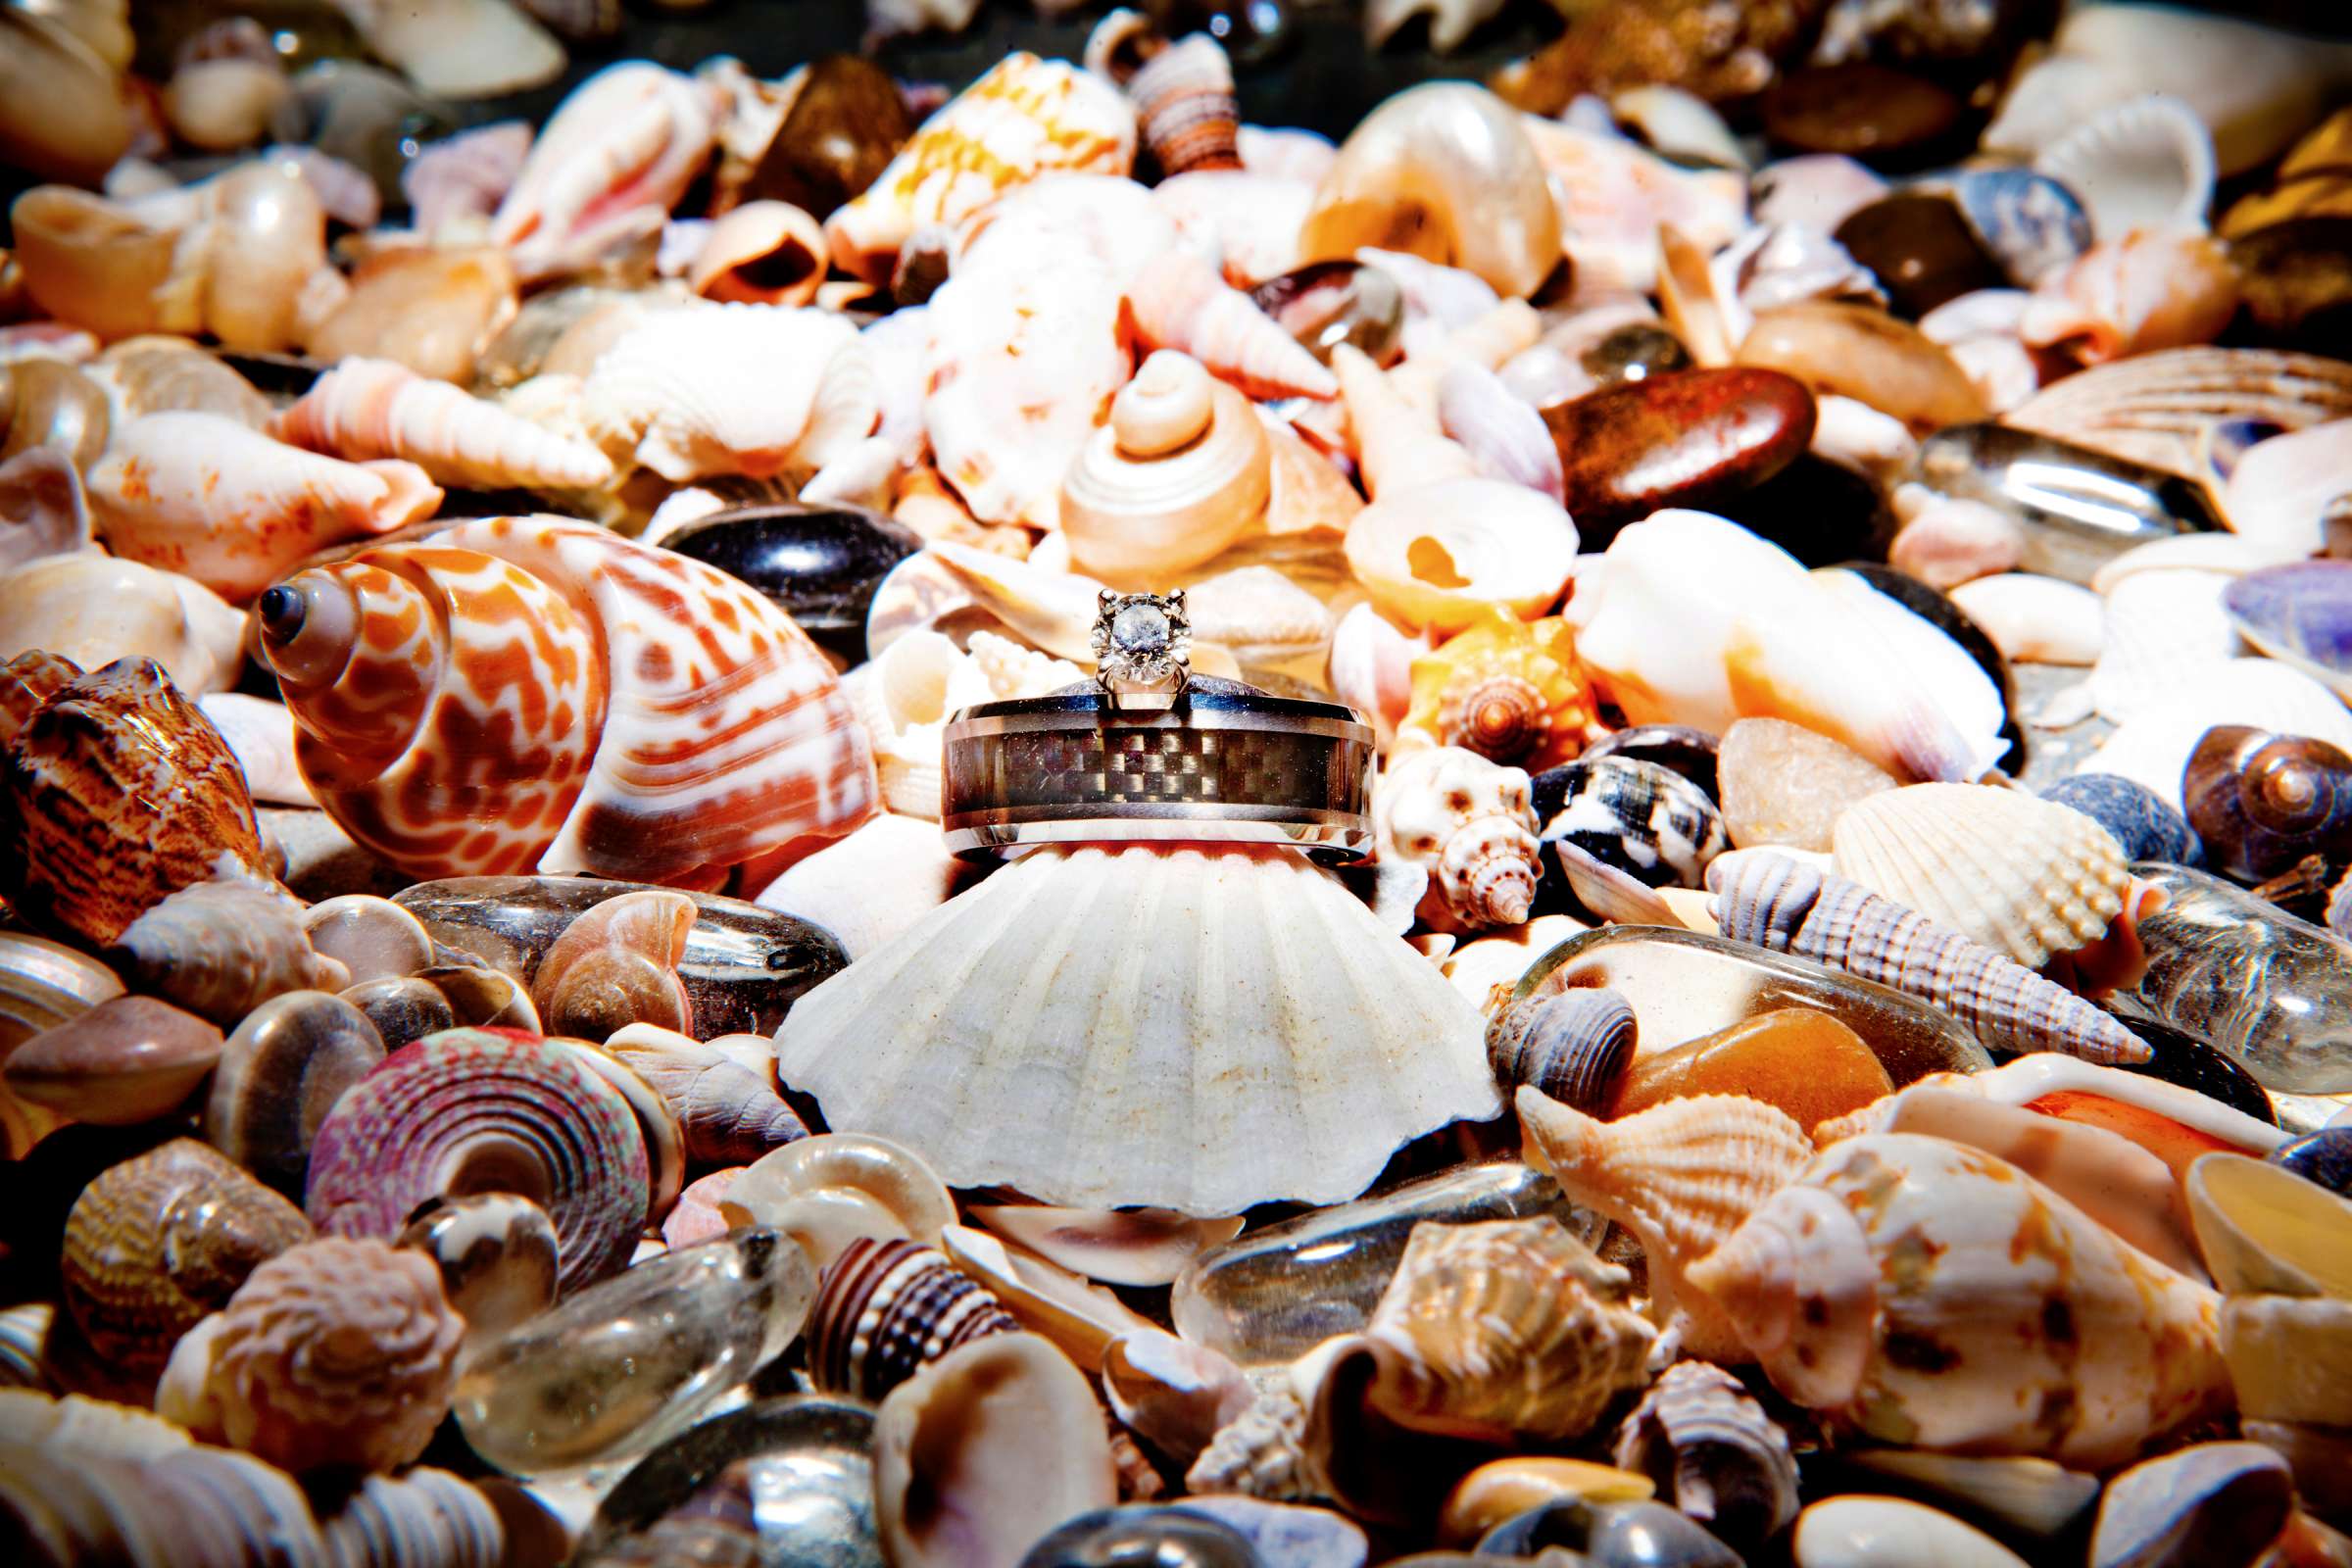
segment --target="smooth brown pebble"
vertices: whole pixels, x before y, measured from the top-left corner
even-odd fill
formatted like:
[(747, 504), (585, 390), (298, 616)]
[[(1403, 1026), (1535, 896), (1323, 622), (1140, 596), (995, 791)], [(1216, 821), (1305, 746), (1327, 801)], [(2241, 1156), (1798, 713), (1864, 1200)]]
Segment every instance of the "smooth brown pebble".
[(317, 991), (294, 991), (275, 998), (250, 1012), (226, 1041), (202, 1121), (204, 1140), (267, 1182), (300, 1192), (313, 1140), (338, 1097), (386, 1057), (382, 1040), (365, 1014), (339, 997)]
[(1983, 397), (1946, 351), (1907, 323), (1874, 308), (1842, 302), (1809, 301), (1761, 312), (1736, 353), (1740, 364), (1782, 370), (1817, 392), (1844, 395), (1907, 423), (1918, 434), (1984, 418), (1989, 414)]
[(1606, 387), (1544, 411), (1544, 417), (1562, 459), (1566, 504), (1588, 551), (1604, 548), (1619, 528), (1664, 507), (1709, 509), (1775, 476), (1807, 449), (1817, 421), (1814, 399), (1799, 380), (1770, 369), (1720, 368), (1658, 374)]
[(1894, 1084), (1877, 1055), (1854, 1030), (1831, 1014), (1806, 1007), (1785, 1007), (1763, 1012), (1699, 1039), (1637, 1059), (1618, 1086), (1609, 1115), (1624, 1116), (1671, 1099), (1712, 1094), (1740, 1095), (1774, 1104), (1807, 1130), (1824, 1120), (1849, 1113), (1894, 1091)]
[(106, 1126), (131, 1126), (159, 1118), (180, 1106), (220, 1059), (224, 1043), (220, 1030), (205, 1020), (150, 997), (122, 996), (105, 1001), (75, 1018), (30, 1038), (7, 1057), (6, 1085), (20, 1097), (82, 1122)]
[(1567, 1457), (1526, 1456), (1494, 1460), (1473, 1469), (1457, 1483), (1447, 1496), (1440, 1516), (1439, 1539), (1443, 1543), (1467, 1545), (1503, 1521), (1544, 1504), (1573, 1499), (1592, 1502), (1647, 1501), (1655, 1494), (1655, 1483), (1646, 1476), (1603, 1464)]
[(1914, 320), (1949, 300), (1977, 290), (2010, 286), (1997, 261), (1981, 244), (1956, 205), (1944, 195), (1905, 191), (1886, 196), (1856, 211), (1839, 224), (1833, 237), (1878, 278), (1896, 314)]
[(1720, 802), (1729, 835), (1737, 848), (1775, 846), (1825, 853), (1832, 850), (1832, 828), (1838, 816), (1855, 801), (1897, 786), (1896, 778), (1838, 742), (1781, 718), (1761, 717), (1737, 720), (1722, 738), (1719, 754)]
[(1956, 96), (1931, 81), (1868, 62), (1857, 61), (1786, 73), (1764, 93), (1761, 109), (1766, 133), (1776, 145), (1793, 152), (1845, 155), (1873, 165), (1907, 166), (1934, 155), (1955, 127), (1964, 107)]
[(812, 62), (780, 125), (745, 188), (744, 200), (767, 199), (790, 202), (821, 220), (871, 185), (915, 128), (897, 83), (872, 61), (836, 54)]

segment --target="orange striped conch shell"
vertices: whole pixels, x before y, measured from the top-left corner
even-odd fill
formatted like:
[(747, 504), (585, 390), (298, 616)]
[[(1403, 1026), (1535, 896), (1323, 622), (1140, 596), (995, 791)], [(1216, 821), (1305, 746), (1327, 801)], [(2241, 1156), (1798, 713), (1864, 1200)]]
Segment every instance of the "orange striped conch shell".
[(604, 454), (582, 442), (569, 440), (447, 383), (422, 376), (392, 361), (354, 357), (341, 363), (268, 425), (270, 434), (297, 446), (350, 460), (401, 459), (414, 463), (438, 483), (485, 489), (520, 486), (594, 488), (611, 480), (613, 466)]
[(494, 517), (298, 573), (261, 597), (262, 645), (296, 719), (296, 760), (320, 803), (359, 843), (415, 877), (570, 870), (649, 882), (702, 879), (805, 835), (846, 834), (873, 811), (879, 795), (870, 750), (828, 663), (790, 617), (745, 585), (702, 564), (585, 525), (549, 517)]
[(1112, 83), (1062, 62), (1016, 51), (926, 121), (867, 190), (827, 219), (825, 229), (836, 264), (877, 285), (888, 281), (903, 244), (920, 227), (958, 224), (1011, 187), (1054, 170), (1126, 175), (1133, 164), (1138, 134), (1135, 110)]
[(99, 532), (113, 554), (188, 576), (234, 602), (251, 597), (305, 557), (329, 545), (383, 532), (432, 515), (443, 494), (416, 465), (396, 461), (355, 465), (289, 447), (224, 416), (172, 412), (144, 416), (118, 430), (107, 454), (89, 472), (86, 492)]

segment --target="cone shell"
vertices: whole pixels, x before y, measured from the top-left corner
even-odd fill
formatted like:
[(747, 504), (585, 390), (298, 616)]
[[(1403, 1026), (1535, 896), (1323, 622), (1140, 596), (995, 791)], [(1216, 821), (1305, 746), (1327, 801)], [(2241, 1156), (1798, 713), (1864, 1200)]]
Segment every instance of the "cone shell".
[(415, 464), (437, 483), (486, 489), (520, 487), (595, 488), (612, 480), (613, 466), (604, 454), (582, 442), (568, 440), (441, 381), (426, 378), (392, 361), (351, 358), (320, 377), (301, 398), (270, 420), (268, 432), (281, 441), (347, 460), (404, 459)]
[(860, 1238), (850, 1243), (824, 1271), (806, 1329), (810, 1377), (818, 1389), (878, 1401), (927, 1363), (965, 1344), (989, 1335), (1019, 1331), (1020, 1325), (986, 1289), (956, 1268), (941, 1251), (911, 1241)]
[(626, 1100), (601, 1077), (550, 1043), (504, 1029), (460, 1029), (426, 1037), (395, 1053), (343, 1095), (317, 1134), (310, 1165), (305, 1205), (320, 1230), (328, 1235), (396, 1238), (417, 1206), (432, 1198), (514, 1184), (548, 1211), (562, 1246), (562, 1282), (566, 1292), (593, 1283), (624, 1266), (648, 1214), (650, 1177), (645, 1141)]
[(1367, 1396), (1387, 1417), (1417, 1429), (1498, 1440), (1516, 1435), (1553, 1441), (1581, 1436), (1618, 1393), (1640, 1385), (1654, 1329), (1624, 1302), (1631, 1277), (1622, 1268), (1602, 1262), (1550, 1217), (1462, 1225), (1424, 1222), (1414, 1227), (1396, 1271), (1365, 1332), (1383, 1365)]
[(923, 123), (867, 190), (828, 218), (825, 227), (836, 264), (875, 284), (885, 283), (906, 240), (926, 224), (954, 226), (1013, 186), (1054, 170), (1125, 175), (1132, 165), (1137, 143), (1136, 112), (1108, 81), (1063, 63), (1017, 52), (1008, 56)]
[[(739, 581), (698, 562), (623, 539), (601, 528), (550, 518), (488, 518), (462, 524), (425, 543), (391, 546), (289, 578), (284, 620), (265, 616), (264, 655), (278, 672), (298, 728), (297, 759), (318, 799), (355, 839), (416, 876), (583, 870), (618, 879), (664, 882), (750, 859), (804, 835), (847, 832), (871, 812), (876, 797), (871, 755), (827, 662), (787, 614)], [(529, 663), (515, 664), (516, 635), (528, 633)]]
[(1360, 1193), (1397, 1146), (1451, 1119), (1493, 1115), (1494, 1088), (1480, 1055), (1477, 1013), (1337, 881), (1285, 851), (1255, 848), (1046, 847), (1004, 868), (796, 1003), (778, 1035), (779, 1076), (819, 1100), (830, 1127), (890, 1137), (915, 1150), (950, 1186), (1006, 1185), (1044, 1202), (1090, 1207), (1144, 1205), (1220, 1216), (1277, 1198), (1324, 1203)]
[(2140, 1254), (1999, 1157), (1933, 1138), (1880, 1133), (1847, 1141), (1823, 1153), (1687, 1277), (1720, 1308), (1778, 1388), (1837, 1431), (1898, 1446), (1980, 1454), (2027, 1454), (2101, 1471), (2230, 1408), (2230, 1387), (2219, 1348), (2217, 1294)]
[(2032, 968), (2098, 941), (2123, 906), (2131, 878), (2122, 850), (2104, 828), (2083, 813), (2017, 791), (1965, 784), (1922, 784), (1869, 796), (1840, 814), (1833, 829), (1834, 866), (1841, 874)]
[(1788, 1433), (1750, 1396), (1737, 1378), (1704, 1360), (1680, 1360), (1666, 1370), (1621, 1426), (1612, 1459), (1619, 1468), (1652, 1477), (1663, 1499), (1729, 1542), (1760, 1543), (1777, 1535), (1796, 1516), (1799, 1504), (1798, 1475)]
[(2199, 445), (2204, 430), (2216, 424), (2243, 419), (2292, 430), (2352, 416), (2352, 366), (2320, 356), (2271, 349), (2192, 347), (2137, 356), (2065, 376), (2002, 417), (2002, 422), (2194, 480), (2200, 477)]
[(298, 1473), (349, 1465), (368, 1470), (395, 1470), (416, 1459), (449, 1408), (466, 1323), (444, 1300), (441, 1277), (430, 1257), (378, 1241), (326, 1238), (296, 1246), (254, 1270), (217, 1319), (179, 1353), (200, 1361), (204, 1426), (236, 1446)]
[(1769, 852), (1740, 852), (1710, 866), (1711, 909), (1727, 937), (1820, 961), (1920, 998), (1947, 1010), (1973, 1030), (1988, 1048), (2013, 1053), (2058, 1052), (2101, 1062), (2134, 1062), (2148, 1059), (2148, 1047), (2123, 1025), (2068, 991), (1961, 934), (1846, 879)]
[(1141, 340), (1152, 349), (1180, 349), (1200, 361), (1211, 372), (1252, 397), (1270, 399), (1297, 396), (1330, 399), (1341, 389), (1332, 372), (1248, 295), (1228, 284), (1208, 259), (1179, 245), (1148, 260), (1127, 286), (1127, 313)]
[[(98, 947), (113, 942), (144, 911), (221, 869), (267, 877), (254, 810), (242, 772), (219, 732), (150, 659), (126, 660), (53, 686), (63, 662), (43, 665), (47, 697), (31, 708), (0, 760), (0, 774), (23, 833), (22, 850), (0, 873), (15, 908), (34, 923)], [(19, 685), (11, 710), (24, 711), (33, 690)]]
[(1556, 765), (1577, 756), (1596, 719), (1596, 700), (1576, 662), (1568, 623), (1556, 617), (1527, 622), (1495, 610), (1433, 650), (1413, 657), (1410, 666), (1411, 700), (1400, 728), (1532, 772)]
[(1690, 1288), (1683, 1277), (1811, 1158), (1813, 1146), (1797, 1123), (1774, 1106), (1744, 1097), (1712, 1095), (1673, 1100), (1614, 1122), (1602, 1122), (1523, 1087), (1515, 1097), (1531, 1163), (1553, 1175), (1570, 1200), (1602, 1211), (1634, 1234), (1648, 1259), (1653, 1317), (1681, 1314), (1684, 1351), (1717, 1361), (1744, 1359), (1740, 1332), (1710, 1298)]
[(184, 1137), (110, 1168), (84, 1189), (68, 1217), (61, 1259), (65, 1305), (93, 1348), (130, 1377), (160, 1374), (174, 1342), (208, 1313), (222, 1306), (260, 1263), (312, 1236), (302, 1212), (202, 1143)]

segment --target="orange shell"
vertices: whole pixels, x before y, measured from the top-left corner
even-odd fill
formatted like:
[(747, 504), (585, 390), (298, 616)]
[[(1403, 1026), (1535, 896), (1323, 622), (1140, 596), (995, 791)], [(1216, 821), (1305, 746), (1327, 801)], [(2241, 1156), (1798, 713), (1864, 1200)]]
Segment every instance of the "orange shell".
[(1435, 744), (1461, 747), (1502, 763), (1539, 771), (1572, 760), (1581, 752), (1594, 718), (1594, 697), (1576, 661), (1569, 622), (1556, 616), (1530, 623), (1492, 610), (1486, 616), (1433, 651), (1414, 658), (1411, 667), (1412, 698), (1401, 728), (1430, 737)]

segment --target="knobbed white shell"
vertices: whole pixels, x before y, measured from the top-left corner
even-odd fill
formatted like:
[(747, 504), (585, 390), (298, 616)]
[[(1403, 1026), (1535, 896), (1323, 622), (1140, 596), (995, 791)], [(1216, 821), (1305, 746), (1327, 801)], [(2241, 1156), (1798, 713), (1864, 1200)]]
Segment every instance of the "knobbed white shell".
[(2131, 879), (2122, 850), (2105, 828), (2080, 811), (2012, 790), (1958, 783), (1933, 783), (1881, 792), (1849, 807), (1833, 827), (1834, 867), (1839, 874), (1960, 932), (2033, 969), (2100, 939), (2123, 906)]
[(1266, 511), (1271, 457), (1268, 439), (1249, 398), (1210, 376), (1198, 360), (1170, 349), (1153, 353), (1113, 400), (1110, 422), (1087, 442), (1063, 482), (1060, 517), (1074, 565), (1117, 587), (1156, 583), (1219, 555)]
[(1494, 1114), (1476, 1011), (1333, 877), (1275, 848), (1041, 846), (800, 999), (778, 1033), (779, 1076), (817, 1098), (833, 1129), (878, 1134), (909, 1146), (952, 1187), (1005, 1185), (1046, 1202), (1088, 1207), (1150, 1205), (1208, 1216), (1237, 1213), (1277, 1197), (1325, 1203), (1359, 1193), (1401, 1143), (1454, 1119)]
[(1410, 629), (1463, 630), (1493, 606), (1526, 619), (1536, 618), (1557, 601), (1570, 576), (1578, 548), (1578, 531), (1557, 503), (1522, 485), (1493, 478), (1459, 477), (1411, 488), (1373, 502), (1349, 525), (1345, 548), (1348, 565), (1382, 611)]
[(1374, 784), (1372, 810), (1381, 858), (1428, 867), (1432, 882), (1419, 909), (1424, 919), (1449, 930), (1517, 925), (1527, 919), (1542, 871), (1528, 774), (1457, 747), (1430, 747), (1395, 759)]

